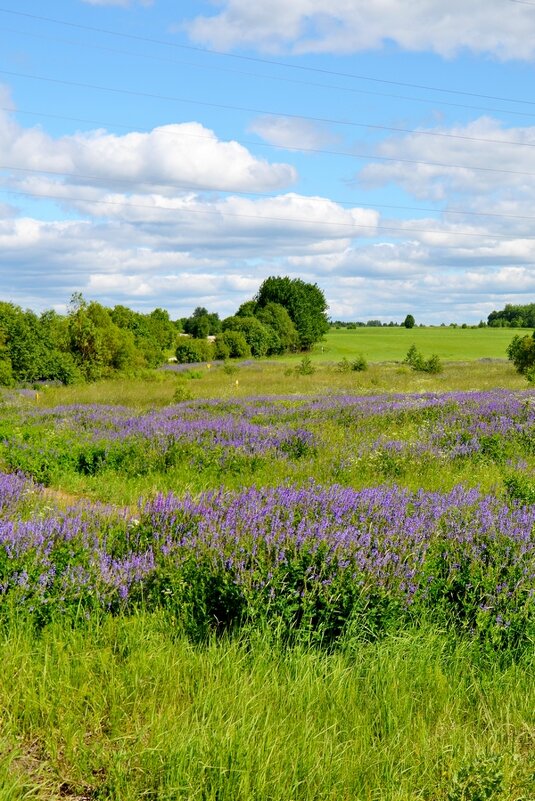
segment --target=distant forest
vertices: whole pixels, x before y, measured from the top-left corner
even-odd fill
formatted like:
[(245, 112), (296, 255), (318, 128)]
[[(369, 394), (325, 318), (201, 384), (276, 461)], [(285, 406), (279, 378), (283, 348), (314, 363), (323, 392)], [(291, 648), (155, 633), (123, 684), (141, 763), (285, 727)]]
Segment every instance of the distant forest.
[(535, 328), (535, 303), (524, 305), (515, 305), (507, 304), (502, 311), (492, 311), (488, 317), (488, 325), (492, 327), (529, 328)]

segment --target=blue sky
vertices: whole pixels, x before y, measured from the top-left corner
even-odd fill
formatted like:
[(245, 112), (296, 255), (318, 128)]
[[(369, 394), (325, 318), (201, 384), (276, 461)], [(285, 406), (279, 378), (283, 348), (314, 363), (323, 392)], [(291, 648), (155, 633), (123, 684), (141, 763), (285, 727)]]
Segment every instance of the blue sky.
[(410, 311), (420, 323), (476, 322), (506, 303), (535, 302), (535, 0), (330, 0), (178, 2), (167, 0), (0, 0), (0, 298), (35, 310), (64, 309), (74, 290), (110, 306), (121, 303), (143, 311), (164, 306), (173, 317), (187, 315), (199, 304), (226, 317), (253, 295), (267, 275), (282, 274), (316, 282), (325, 292), (333, 319), (401, 321)]

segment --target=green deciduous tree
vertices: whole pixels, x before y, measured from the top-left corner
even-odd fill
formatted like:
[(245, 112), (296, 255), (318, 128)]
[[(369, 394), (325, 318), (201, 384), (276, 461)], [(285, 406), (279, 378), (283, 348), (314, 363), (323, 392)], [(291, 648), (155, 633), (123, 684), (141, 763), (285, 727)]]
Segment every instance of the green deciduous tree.
[(258, 309), (265, 307), (270, 303), (277, 303), (285, 308), (297, 331), (299, 338), (299, 347), (304, 350), (310, 349), (315, 343), (320, 341), (329, 328), (326, 311), (327, 304), (323, 291), (315, 284), (307, 283), (300, 279), (292, 279), (288, 277), (273, 277), (266, 278), (261, 286), (255, 299)]
[(535, 331), (532, 336), (525, 335), (525, 336), (516, 335), (511, 342), (507, 349), (507, 353), (508, 357), (513, 363), (518, 372), (527, 376), (530, 381), (535, 381)]
[(273, 336), (273, 332), (265, 326), (255, 317), (232, 316), (223, 320), (223, 331), (235, 331), (240, 332), (243, 336), (250, 349), (251, 353), (254, 357), (260, 357), (264, 356), (268, 353)]

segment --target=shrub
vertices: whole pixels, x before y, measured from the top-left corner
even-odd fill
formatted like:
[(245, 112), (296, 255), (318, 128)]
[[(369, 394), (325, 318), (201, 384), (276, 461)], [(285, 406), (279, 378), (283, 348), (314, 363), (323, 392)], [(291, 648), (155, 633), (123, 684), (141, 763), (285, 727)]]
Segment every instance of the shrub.
[(176, 388), (173, 397), (173, 403), (179, 403), (187, 401), (192, 400), (193, 396), (191, 390), (186, 386), (182, 383), (179, 383)]
[(356, 358), (352, 360), (351, 365), (351, 370), (358, 372), (364, 371), (368, 369), (368, 364), (366, 359), (363, 354), (359, 354)]
[(7, 359), (0, 359), (0, 386), (12, 386), (14, 382), (11, 361)]
[(424, 367), (426, 372), (433, 374), (440, 374), (443, 370), (443, 366), (437, 354), (433, 354), (425, 363)]
[(299, 375), (310, 375), (314, 374), (316, 370), (309, 356), (304, 356), (296, 367), (295, 372)]
[(216, 351), (222, 342), (228, 349), (228, 356), (231, 358), (247, 358), (251, 356), (251, 350), (244, 336), (240, 331), (232, 330), (226, 330), (216, 338)]
[(197, 339), (183, 339), (177, 346), (175, 355), (179, 363), (195, 363), (209, 361), (213, 358), (213, 346), (209, 341)]
[(535, 331), (532, 337), (526, 335), (522, 337), (518, 335), (514, 337), (507, 349), (507, 356), (513, 363), (517, 371), (527, 376), (528, 380), (533, 381), (533, 375), (535, 372)]
[(409, 349), (405, 358), (404, 363), (409, 365), (413, 370), (420, 372), (426, 372), (432, 374), (442, 373), (443, 367), (438, 355), (434, 354), (427, 360), (424, 357), (417, 349), (414, 343)]
[(349, 372), (351, 369), (351, 364), (349, 360), (345, 357), (341, 360), (341, 361), (337, 363), (336, 367), (337, 371), (342, 372), (342, 373)]

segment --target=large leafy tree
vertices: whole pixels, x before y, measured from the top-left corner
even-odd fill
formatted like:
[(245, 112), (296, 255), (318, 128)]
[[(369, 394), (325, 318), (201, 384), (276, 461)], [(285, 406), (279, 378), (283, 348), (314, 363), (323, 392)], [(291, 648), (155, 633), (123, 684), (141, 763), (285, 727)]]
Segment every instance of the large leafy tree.
[(531, 381), (535, 381), (535, 331), (533, 336), (515, 336), (508, 347), (507, 352), (508, 357), (513, 363), (518, 372), (526, 376)]
[(300, 279), (292, 279), (288, 277), (279, 277), (273, 276), (266, 279), (261, 286), (255, 300), (258, 311), (272, 302), (278, 304), (285, 308), (297, 331), (299, 339), (299, 345), (301, 349), (308, 350), (327, 333), (329, 326), (326, 312), (327, 304), (323, 291), (315, 284), (308, 283)]

